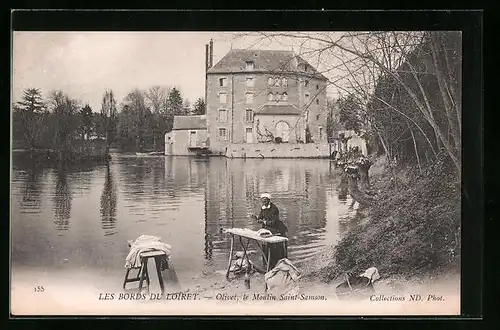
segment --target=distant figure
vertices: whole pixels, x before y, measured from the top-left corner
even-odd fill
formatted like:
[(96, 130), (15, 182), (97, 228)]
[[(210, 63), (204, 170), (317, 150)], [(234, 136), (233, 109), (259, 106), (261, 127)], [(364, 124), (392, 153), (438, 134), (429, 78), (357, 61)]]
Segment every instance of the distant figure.
[(342, 173), (340, 177), (340, 182), (338, 188), (338, 199), (341, 201), (345, 201), (347, 200), (348, 190), (348, 174), (345, 172), (347, 171), (342, 171)]
[[(276, 205), (271, 202), (271, 195), (267, 193), (260, 195), (261, 201), (261, 210), (259, 216), (253, 215), (252, 217), (262, 224), (262, 228), (266, 229), (270, 231), (275, 235), (287, 237), (288, 231), (286, 226), (279, 218), (279, 211)], [(268, 251), (267, 249), (271, 248), (270, 254), (269, 269), (272, 269), (280, 259), (284, 258), (286, 254), (281, 244), (273, 244), (269, 246), (266, 244), (264, 248), (264, 252), (267, 257)]]
[(373, 163), (371, 160), (363, 155), (361, 155), (356, 162), (356, 164), (359, 170), (360, 177), (360, 181), (364, 190), (369, 189), (370, 184), (369, 177), (369, 170)]

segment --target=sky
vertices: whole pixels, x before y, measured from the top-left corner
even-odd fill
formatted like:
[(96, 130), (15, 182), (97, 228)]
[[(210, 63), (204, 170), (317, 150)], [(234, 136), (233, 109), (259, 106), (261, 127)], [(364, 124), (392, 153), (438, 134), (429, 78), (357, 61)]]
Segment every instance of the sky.
[(106, 89), (113, 89), (118, 105), (128, 92), (135, 88), (146, 89), (155, 85), (178, 88), (184, 97), (194, 103), (197, 98), (204, 97), (205, 44), (209, 43), (212, 38), (214, 42), (214, 65), (232, 48), (247, 48), (251, 47), (263, 49), (293, 50), (292, 44), (261, 42), (255, 46), (256, 38), (233, 33), (201, 32), (14, 32), (12, 55), (12, 98), (14, 103), (19, 100), (24, 89), (33, 87), (41, 90), (44, 97), (52, 90), (59, 89), (83, 103), (88, 103), (95, 112), (100, 111), (102, 97)]

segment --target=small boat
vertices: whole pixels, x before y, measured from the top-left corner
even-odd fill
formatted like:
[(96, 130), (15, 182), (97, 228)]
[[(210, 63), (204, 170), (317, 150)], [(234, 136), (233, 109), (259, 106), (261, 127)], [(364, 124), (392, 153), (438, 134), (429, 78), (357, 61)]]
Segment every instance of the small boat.
[(160, 155), (164, 155), (164, 152), (160, 151), (157, 151), (153, 152), (135, 152), (136, 156), (151, 156)]

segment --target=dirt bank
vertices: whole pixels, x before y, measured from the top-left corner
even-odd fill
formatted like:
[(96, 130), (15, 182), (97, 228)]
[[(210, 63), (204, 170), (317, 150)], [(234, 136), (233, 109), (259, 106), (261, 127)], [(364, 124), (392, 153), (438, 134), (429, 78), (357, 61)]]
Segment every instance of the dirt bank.
[(408, 283), (428, 283), (444, 281), (456, 282), (459, 273), (460, 251), (460, 183), (449, 164), (443, 159), (439, 159), (436, 163), (421, 171), (414, 168), (405, 167), (399, 168), (387, 166), (384, 158), (378, 158), (370, 170), (372, 188), (376, 193), (376, 201), (370, 206), (361, 209), (357, 216), (362, 218), (357, 227), (346, 235), (337, 245), (318, 257), (314, 268), (306, 274), (307, 278), (320, 278), (322, 282), (330, 283), (342, 277), (346, 272), (357, 273), (374, 266), (378, 268), (382, 278), (381, 283), (393, 283), (395, 287)]

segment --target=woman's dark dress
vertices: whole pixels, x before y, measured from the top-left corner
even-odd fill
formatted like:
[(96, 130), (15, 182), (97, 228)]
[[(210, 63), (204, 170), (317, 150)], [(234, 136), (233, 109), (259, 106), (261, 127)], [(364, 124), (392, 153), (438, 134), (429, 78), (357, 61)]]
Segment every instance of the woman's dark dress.
[[(262, 208), (260, 213), (258, 217), (259, 220), (265, 220), (267, 224), (263, 224), (262, 227), (270, 231), (275, 235), (287, 237), (287, 232), (288, 230), (286, 226), (279, 218), (279, 211), (275, 204), (271, 202), (268, 208)], [(270, 253), (270, 257), (269, 270), (273, 269), (278, 261), (286, 256), (285, 250), (282, 244), (273, 244), (269, 245), (265, 244), (264, 251), (267, 257), (268, 249), (269, 248), (271, 249)], [(266, 267), (265, 262), (263, 267)], [(286, 249), (286, 243), (285, 246)]]

